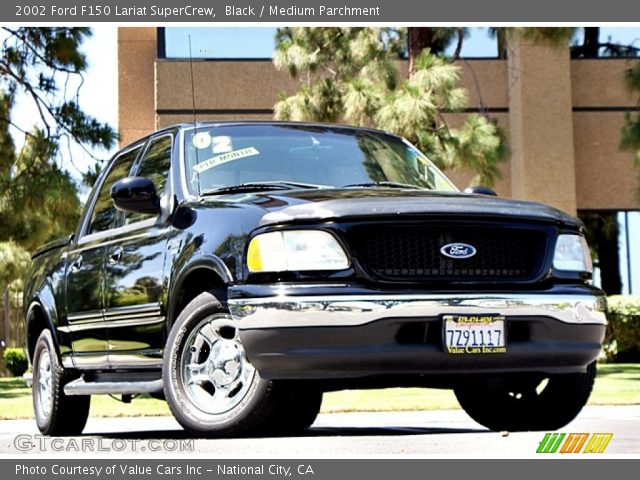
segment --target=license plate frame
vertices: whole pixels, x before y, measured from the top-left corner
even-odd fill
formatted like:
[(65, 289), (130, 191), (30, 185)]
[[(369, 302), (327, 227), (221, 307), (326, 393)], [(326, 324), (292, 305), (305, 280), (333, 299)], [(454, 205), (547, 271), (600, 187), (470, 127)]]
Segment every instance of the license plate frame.
[(495, 314), (444, 314), (442, 318), (442, 343), (444, 351), (449, 354), (460, 355), (507, 354), (506, 331), (506, 320), (503, 315)]

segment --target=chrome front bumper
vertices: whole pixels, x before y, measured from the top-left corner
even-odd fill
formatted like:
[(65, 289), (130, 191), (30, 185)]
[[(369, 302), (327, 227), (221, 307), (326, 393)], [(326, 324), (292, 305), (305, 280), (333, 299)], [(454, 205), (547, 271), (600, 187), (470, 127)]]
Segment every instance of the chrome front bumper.
[(496, 314), (508, 317), (542, 317), (551, 318), (567, 324), (593, 324), (606, 325), (605, 311), (606, 301), (605, 296), (591, 295), (525, 294), (503, 294), (408, 294), (305, 296), (278, 295), (259, 298), (231, 298), (228, 302), (232, 317), (237, 321), (240, 330), (304, 327), (349, 327), (360, 326), (387, 318), (422, 318), (435, 317), (445, 314)]
[[(228, 303), (249, 359), (263, 378), (282, 379), (338, 379), (371, 377), (444, 376), (452, 381), (454, 376), (527, 372), (565, 373), (582, 372), (598, 356), (606, 325), (604, 312), (606, 303), (602, 293), (587, 286), (557, 286), (540, 293), (503, 292), (487, 294), (458, 293), (384, 292), (350, 286), (340, 288), (324, 285), (277, 285), (259, 286), (246, 285), (231, 288)], [(452, 355), (443, 348), (443, 314), (478, 315), (501, 315), (505, 316), (507, 352), (481, 355)]]

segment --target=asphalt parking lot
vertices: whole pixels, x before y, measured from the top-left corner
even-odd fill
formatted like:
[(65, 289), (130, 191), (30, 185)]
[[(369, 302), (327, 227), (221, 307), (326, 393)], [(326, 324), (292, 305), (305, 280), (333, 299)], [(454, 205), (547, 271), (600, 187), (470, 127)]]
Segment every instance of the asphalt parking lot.
[[(510, 433), (489, 431), (470, 420), (462, 410), (436, 410), (438, 411), (322, 414), (307, 432), (296, 437), (245, 438), (231, 439), (191, 439), (171, 417), (105, 418), (91, 418), (82, 437), (55, 440), (39, 437), (35, 422), (27, 420), (0, 421), (0, 454), (25, 452), (45, 455), (74, 453), (78, 450), (86, 452), (96, 452), (102, 455), (135, 453), (149, 454), (164, 453), (173, 456), (187, 454), (214, 454), (221, 457), (243, 456), (262, 457), (288, 457), (295, 456), (311, 458), (362, 455), (416, 455), (445, 454), (500, 457), (518, 457), (534, 455), (545, 432)], [(579, 417), (561, 431), (568, 433), (614, 433), (606, 450), (606, 454), (640, 454), (640, 406), (629, 406), (602, 406), (586, 407)]]

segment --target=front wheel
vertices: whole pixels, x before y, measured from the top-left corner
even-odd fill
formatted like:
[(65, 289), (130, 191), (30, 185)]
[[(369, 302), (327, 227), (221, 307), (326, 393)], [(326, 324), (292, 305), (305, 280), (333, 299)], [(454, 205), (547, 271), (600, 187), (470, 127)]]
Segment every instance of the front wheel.
[(515, 431), (556, 430), (565, 426), (575, 418), (587, 402), (593, 386), (596, 372), (595, 362), (588, 366), (585, 373), (569, 374), (560, 374), (545, 376), (526, 376), (506, 378), (495, 377), (459, 386), (453, 390), (461, 406), (469, 416), (482, 425), (494, 431)]
[[(288, 383), (262, 379), (247, 357), (239, 337), (237, 328), (226, 307), (219, 301), (214, 292), (204, 292), (191, 301), (180, 314), (170, 333), (165, 351), (163, 371), (165, 395), (173, 416), (186, 430), (198, 435), (209, 436), (234, 436), (273, 430), (274, 419), (280, 418), (281, 412), (290, 405), (293, 398)], [(305, 418), (305, 426), (311, 419)]]
[(89, 414), (91, 396), (67, 396), (64, 392), (64, 386), (78, 376), (63, 369), (58, 360), (50, 330), (44, 330), (40, 335), (36, 343), (33, 359), (33, 380), (32, 395), (36, 422), (39, 429), (44, 435), (61, 436), (80, 435), (85, 427)]

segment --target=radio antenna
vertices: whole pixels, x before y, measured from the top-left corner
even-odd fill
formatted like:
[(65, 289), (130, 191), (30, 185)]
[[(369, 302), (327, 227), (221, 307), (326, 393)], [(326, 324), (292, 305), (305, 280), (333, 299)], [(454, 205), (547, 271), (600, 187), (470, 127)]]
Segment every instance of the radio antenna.
[(192, 112), (194, 128), (196, 125), (196, 109), (195, 88), (194, 84), (193, 63), (192, 53), (191, 40), (191, 34), (188, 35), (189, 53), (190, 77), (191, 81), (192, 97)]
[[(195, 87), (193, 69), (192, 47), (191, 44), (191, 36), (189, 33), (188, 37), (189, 53), (190, 77), (191, 81), (192, 99), (192, 120), (194, 128), (194, 139), (197, 134), (196, 108)], [(198, 196), (200, 196), (201, 189), (200, 184), (199, 178), (199, 174), (195, 173), (198, 178), (197, 184)], [(196, 146), (195, 152), (196, 158), (196, 164), (199, 164), (199, 150)]]

